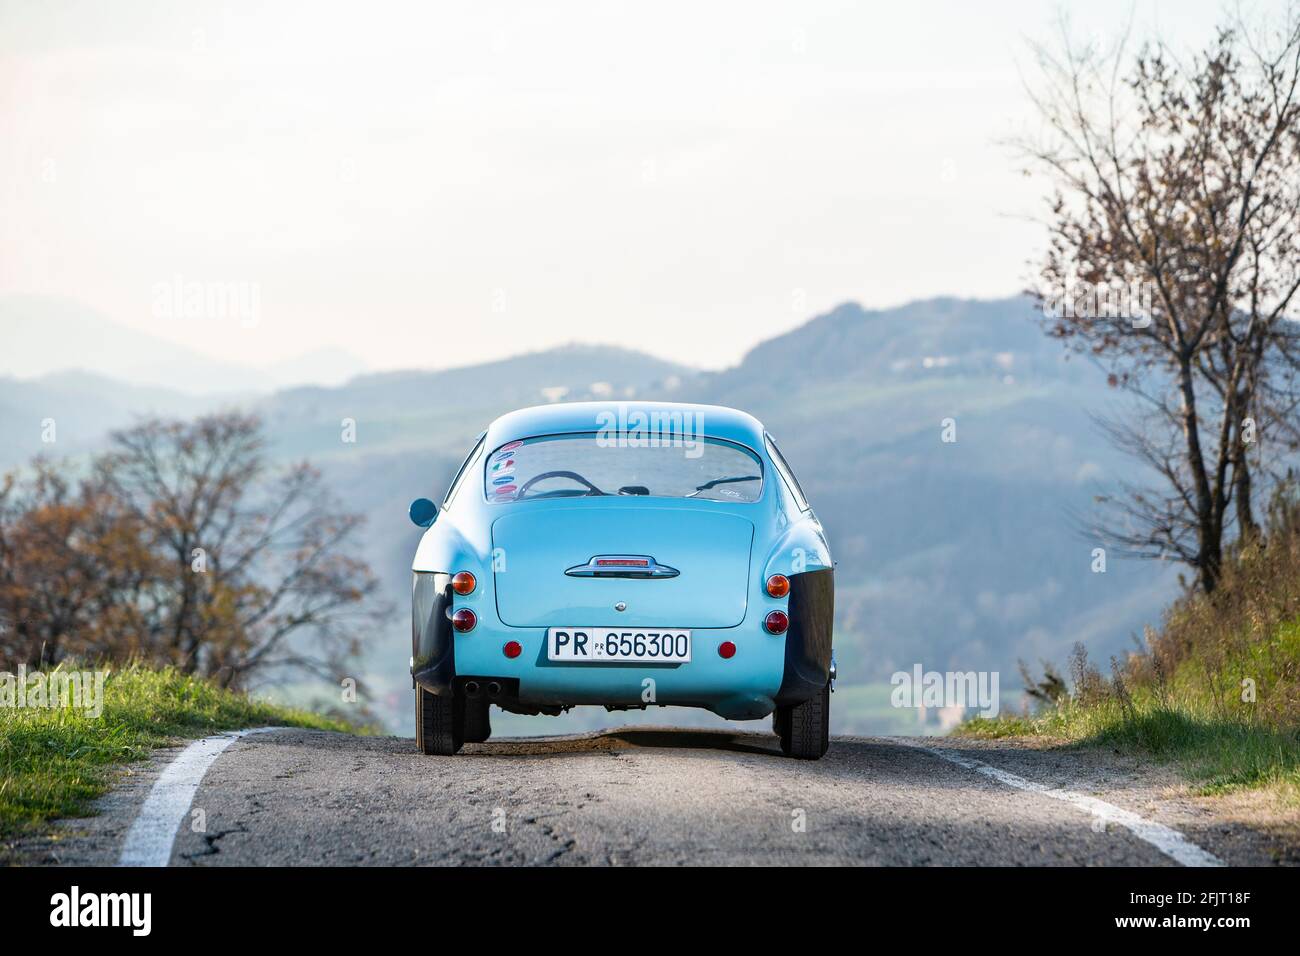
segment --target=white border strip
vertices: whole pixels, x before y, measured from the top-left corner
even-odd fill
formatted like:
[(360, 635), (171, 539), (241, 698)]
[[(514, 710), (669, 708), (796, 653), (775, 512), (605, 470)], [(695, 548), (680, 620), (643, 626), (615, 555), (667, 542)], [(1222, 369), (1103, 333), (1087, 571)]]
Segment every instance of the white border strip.
[(1008, 786), (1064, 801), (1095, 816), (1102, 822), (1119, 824), (1183, 866), (1208, 867), (1225, 866), (1224, 862), (1212, 854), (1191, 842), (1178, 831), (1096, 798), (1073, 791), (1046, 786), (974, 759), (955, 751), (921, 745), (909, 745), (960, 766), (982, 774)]
[(192, 743), (165, 768), (155, 782), (125, 838), (118, 861), (118, 866), (166, 867), (169, 863), (176, 834), (189, 809), (195, 794), (208, 768), (224, 750), (237, 740), (249, 735), (284, 729), (280, 727), (262, 727), (216, 734)]

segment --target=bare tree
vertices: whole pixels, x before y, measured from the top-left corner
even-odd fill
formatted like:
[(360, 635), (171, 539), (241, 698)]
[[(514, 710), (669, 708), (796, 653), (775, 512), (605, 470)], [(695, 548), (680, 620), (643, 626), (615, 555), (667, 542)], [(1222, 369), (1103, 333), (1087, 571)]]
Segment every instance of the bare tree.
[(277, 470), (267, 462), (257, 419), (233, 413), (203, 417), (193, 422), (148, 421), (113, 435), (113, 445), (74, 487), (51, 464), (39, 462), (25, 483), (10, 476), (0, 486), (0, 614), (6, 619), (0, 645), (5, 654), (34, 663), (70, 655), (139, 658), (209, 677), (224, 685), (245, 685), (251, 676), (291, 667), (335, 678), (387, 612), (375, 599), (378, 583), (368, 566), (349, 552), (362, 518), (339, 508), (316, 470), (304, 463)]
[(162, 655), (183, 668), (231, 684), (243, 683), (254, 672), (293, 667), (336, 676), (341, 661), (358, 653), (360, 638), (374, 630), (384, 610), (374, 602), (378, 583), (368, 566), (347, 551), (363, 519), (342, 510), (328, 493), (317, 470), (303, 462), (274, 474), (265, 460), (259, 420), (233, 413), (202, 417), (192, 423), (149, 421), (113, 435), (114, 450), (98, 461), (98, 480), (144, 524), (151, 544), (170, 569), (163, 582), (169, 596), (152, 625), (152, 638)]
[[(1124, 483), (1098, 528), (1111, 543), (1132, 554), (1177, 558), (1194, 568), (1198, 585), (1209, 593), (1218, 582), (1228, 535), (1234, 526), (1244, 537), (1254, 534), (1258, 471), (1273, 469), (1282, 457), (1262, 450), (1294, 448), (1298, 331), (1287, 315), (1300, 286), (1300, 18), (1292, 13), (1276, 34), (1257, 41), (1239, 24), (1220, 30), (1212, 45), (1184, 63), (1162, 43), (1149, 44), (1130, 58), (1126, 38), (1109, 51), (1071, 45), (1067, 26), (1061, 53), (1037, 49), (1042, 81), (1029, 92), (1049, 132), (1044, 139), (1019, 142), (1032, 168), (1047, 172), (1055, 187), (1049, 223), (1050, 247), (1041, 265), (1039, 296), (1050, 332), (1106, 367), (1111, 383), (1134, 394), (1138, 410), (1132, 417), (1107, 424), (1111, 437), (1155, 474), (1154, 483)], [(1099, 290), (1121, 291), (1123, 308)]]

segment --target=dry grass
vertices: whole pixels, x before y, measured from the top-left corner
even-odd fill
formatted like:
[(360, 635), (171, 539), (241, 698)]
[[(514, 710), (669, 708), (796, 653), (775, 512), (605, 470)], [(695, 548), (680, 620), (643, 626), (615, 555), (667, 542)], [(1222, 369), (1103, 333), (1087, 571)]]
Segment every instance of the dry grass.
[(1106, 744), (1178, 762), (1207, 794), (1261, 788), (1291, 807), (1300, 806), (1300, 502), (1293, 496), (1279, 496), (1270, 509), (1268, 535), (1238, 547), (1228, 558), (1221, 583), (1212, 595), (1189, 593), (1170, 607), (1160, 630), (1148, 629), (1143, 645), (1122, 659), (1112, 658), (1107, 675), (1089, 661), (1083, 645), (1077, 645), (1069, 661), (1069, 686), (1051, 673), (1037, 680), (1026, 675), (1026, 687), (1041, 704), (1037, 715), (970, 721), (957, 732), (977, 736), (1050, 735), (1082, 743)]

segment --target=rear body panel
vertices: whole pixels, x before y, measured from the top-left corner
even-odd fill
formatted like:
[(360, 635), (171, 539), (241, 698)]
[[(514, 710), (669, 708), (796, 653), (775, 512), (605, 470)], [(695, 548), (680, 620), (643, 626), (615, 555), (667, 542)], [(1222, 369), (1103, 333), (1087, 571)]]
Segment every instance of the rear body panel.
[[(652, 704), (698, 706), (732, 719), (756, 719), (771, 713), (775, 706), (807, 699), (823, 687), (829, 670), (833, 611), (832, 561), (821, 526), (771, 466), (761, 425), (739, 412), (703, 408), (704, 434), (744, 444), (760, 457), (765, 471), (761, 496), (753, 502), (638, 496), (542, 499), (503, 504), (488, 501), (481, 485), (486, 454), (452, 505), (423, 536), (414, 561), (412, 674), (417, 683), (438, 694), (469, 676), (499, 679), (513, 696), (501, 705), (527, 713), (586, 704), (639, 707)], [(690, 628), (693, 658), (687, 663), (562, 663), (547, 660), (547, 627)], [(508, 415), (487, 430), (486, 448), (566, 427), (554, 416), (568, 414), (576, 433), (592, 418), (577, 406), (550, 406)], [(662, 578), (584, 577), (564, 573), (600, 555), (646, 555), (679, 574)], [(478, 583), (473, 593), (463, 596), (451, 593), (448, 576), (458, 570), (473, 571)], [(479, 621), (472, 631), (458, 634), (450, 628), (449, 613), (464, 606), (474, 611)], [(791, 595), (777, 600), (767, 594), (764, 581), (775, 572), (791, 578)], [(792, 623), (784, 635), (769, 634), (762, 623), (771, 610), (787, 611)], [(724, 641), (735, 645), (735, 655), (725, 660), (717, 651)], [(512, 640), (523, 650), (511, 659), (502, 650)]]
[[(747, 605), (754, 524), (742, 516), (709, 510), (701, 503), (687, 502), (688, 507), (658, 507), (672, 500), (624, 498), (524, 503), (493, 521), (492, 544), (503, 559), (494, 573), (499, 621), (510, 626), (554, 626), (590, 623), (637, 627), (673, 627), (686, 628), (735, 627), (743, 621)], [(564, 573), (598, 555), (645, 554), (679, 573), (666, 578), (584, 577)], [(614, 612), (616, 602), (626, 605), (622, 612)]]

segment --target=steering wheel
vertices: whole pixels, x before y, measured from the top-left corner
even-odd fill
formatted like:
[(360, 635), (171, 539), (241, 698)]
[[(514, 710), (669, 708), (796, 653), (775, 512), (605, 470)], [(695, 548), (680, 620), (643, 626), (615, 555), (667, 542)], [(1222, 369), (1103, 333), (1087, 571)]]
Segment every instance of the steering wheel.
[(576, 472), (564, 470), (558, 470), (544, 472), (534, 476), (524, 483), (516, 495), (516, 501), (524, 498), (530, 488), (539, 481), (550, 478), (566, 478), (577, 482), (586, 486), (589, 490), (588, 494), (595, 495), (603, 495), (607, 494), (597, 487), (584, 477)]

